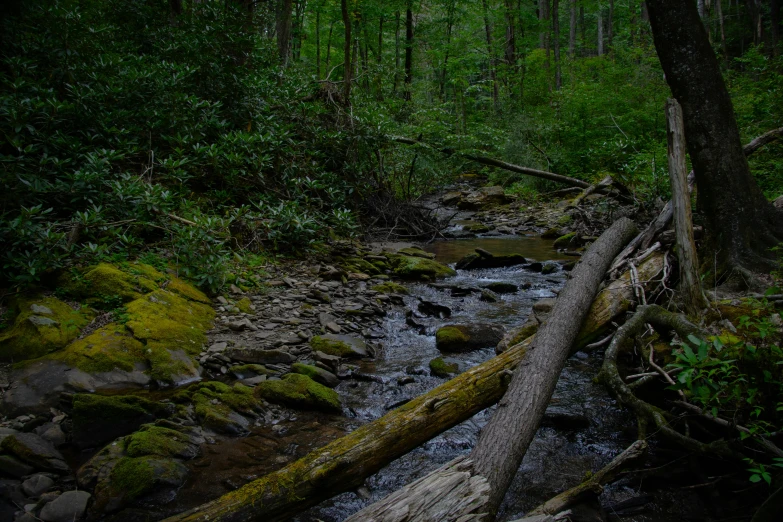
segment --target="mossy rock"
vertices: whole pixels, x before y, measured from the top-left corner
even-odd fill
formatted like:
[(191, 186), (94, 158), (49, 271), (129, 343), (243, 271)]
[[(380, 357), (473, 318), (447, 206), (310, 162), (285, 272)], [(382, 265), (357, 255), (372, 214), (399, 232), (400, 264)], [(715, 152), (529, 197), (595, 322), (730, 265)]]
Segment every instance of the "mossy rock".
[(439, 328), (436, 332), (436, 346), (440, 351), (447, 352), (461, 352), (483, 348), (494, 347), (501, 341), (503, 334), (502, 328), (490, 324), (473, 323), (462, 325), (449, 325)]
[(239, 379), (245, 379), (255, 377), (261, 375), (269, 375), (274, 373), (267, 369), (264, 365), (251, 363), (252, 364), (245, 364), (232, 366), (228, 369)]
[(519, 287), (515, 284), (507, 282), (491, 282), (483, 287), (493, 292), (501, 294), (515, 293), (519, 291)]
[[(144, 294), (157, 289), (158, 285), (153, 277), (150, 277), (148, 270), (139, 270), (137, 274), (127, 273), (115, 266), (105, 263), (101, 263), (85, 270), (81, 275), (62, 278), (60, 282), (62, 287), (72, 295), (78, 298), (85, 299), (89, 302), (97, 302), (109, 298), (116, 298), (125, 303), (139, 298)], [(159, 272), (155, 271), (159, 276), (164, 277)]]
[(404, 286), (394, 282), (390, 281), (372, 287), (372, 290), (386, 294), (401, 294), (405, 295), (409, 294), (408, 289)]
[(294, 363), (291, 368), (293, 373), (296, 373), (304, 375), (310, 378), (316, 382), (325, 386), (332, 388), (336, 387), (340, 382), (336, 375), (328, 371), (316, 366), (300, 363)]
[(284, 376), (282, 380), (261, 382), (256, 388), (255, 393), (260, 397), (270, 402), (296, 408), (322, 411), (332, 413), (342, 413), (342, 408), (339, 396), (335, 391), (314, 381), (305, 375), (293, 373)]
[(397, 251), (397, 253), (408, 256), (419, 257), (429, 259), (434, 259), (436, 254), (427, 252), (422, 249), (418, 247), (413, 246), (409, 247), (403, 248)]
[(476, 223), (472, 224), (468, 224), (463, 226), (463, 230), (473, 233), (478, 234), (489, 232), (491, 229), (490, 227), (482, 223)]
[(210, 381), (195, 385), (188, 390), (195, 408), (196, 415), (203, 426), (218, 432), (234, 435), (245, 434), (250, 423), (242, 414), (251, 415), (260, 410), (261, 404), (253, 394), (253, 388), (237, 383), (233, 387), (216, 381)]
[[(115, 507), (124, 505), (148, 493), (165, 488), (170, 489), (179, 488), (186, 480), (188, 473), (187, 467), (183, 463), (176, 459), (153, 456), (145, 456), (137, 458), (125, 457), (119, 460), (111, 471), (108, 483), (101, 488), (104, 492), (96, 492), (99, 505), (104, 503), (99, 500), (105, 496), (115, 497), (112, 502)], [(116, 497), (122, 499), (117, 501)]]
[(12, 326), (8, 329), (0, 333), (0, 362), (14, 362), (41, 357), (64, 347), (78, 336), (83, 327), (87, 325), (93, 314), (86, 309), (74, 310), (67, 304), (53, 297), (19, 299), (16, 304), (17, 315)]
[(430, 259), (419, 257), (400, 255), (394, 255), (389, 257), (393, 268), (393, 274), (404, 279), (421, 280), (429, 280), (454, 276), (456, 275), (456, 271), (447, 266)]
[(209, 305), (212, 301), (205, 294), (192, 285), (176, 277), (171, 277), (165, 288), (169, 291), (173, 292), (189, 300)]
[(236, 308), (238, 308), (240, 312), (248, 314), (252, 314), (253, 312), (252, 307), (251, 309), (252, 303), (248, 297), (244, 297), (235, 303)]
[(380, 273), (380, 269), (372, 263), (364, 259), (353, 257), (355, 258), (350, 258), (345, 262), (344, 267), (348, 272), (354, 272), (365, 273), (371, 275), (376, 275)]
[(82, 339), (76, 341), (67, 346), (64, 350), (48, 356), (49, 359), (60, 361), (88, 373), (95, 373), (117, 371), (132, 372), (138, 370), (142, 371), (148, 369), (144, 344), (131, 336), (124, 326), (114, 323), (110, 323)]
[(188, 437), (176, 430), (160, 426), (148, 425), (125, 438), (125, 451), (127, 456), (133, 458), (151, 455), (172, 458), (193, 458), (193, 450)]
[(142, 397), (130, 395), (114, 395), (76, 394), (73, 398), (71, 416), (73, 424), (73, 440), (79, 447), (87, 447), (107, 442), (121, 436), (137, 430), (142, 424), (150, 422), (156, 418), (165, 417), (173, 413), (173, 405), (167, 405), (148, 400)]
[(539, 236), (543, 239), (555, 239), (561, 236), (560, 229), (558, 228), (550, 228), (543, 233)]
[(578, 241), (577, 235), (574, 231), (566, 234), (562, 235), (555, 240), (553, 246), (556, 248), (565, 248), (569, 246), (576, 246)]
[(432, 376), (447, 378), (454, 374), (458, 373), (459, 369), (457, 363), (447, 363), (441, 356), (431, 360), (429, 365)]
[(570, 224), (573, 220), (572, 216), (568, 214), (564, 214), (558, 218), (557, 223), (562, 226), (564, 226)]
[(368, 355), (366, 343), (360, 339), (345, 335), (326, 334), (319, 336), (314, 336), (310, 341), (310, 345), (313, 351), (320, 351), (326, 354), (331, 355), (348, 358), (353, 357), (364, 357)]

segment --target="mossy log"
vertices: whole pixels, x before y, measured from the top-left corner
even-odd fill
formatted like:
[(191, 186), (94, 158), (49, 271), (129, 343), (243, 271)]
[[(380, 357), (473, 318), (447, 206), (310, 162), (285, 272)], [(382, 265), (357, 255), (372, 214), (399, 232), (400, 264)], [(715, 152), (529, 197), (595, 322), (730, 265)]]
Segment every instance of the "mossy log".
[[(170, 518), (166, 522), (218, 521), (283, 520), (337, 494), (355, 489), (363, 484), (364, 480), (392, 461), (441, 433), (496, 403), (505, 391), (514, 368), (527, 357), (527, 348), (533, 340), (532, 335), (494, 358), (473, 368), (399, 408), (289, 465), (206, 504)], [(600, 301), (612, 309), (608, 311), (592, 309), (587, 322), (577, 338), (587, 339), (599, 331), (616, 315), (613, 301), (608, 297)], [(604, 292), (630, 288), (628, 277), (613, 288), (611, 284)]]

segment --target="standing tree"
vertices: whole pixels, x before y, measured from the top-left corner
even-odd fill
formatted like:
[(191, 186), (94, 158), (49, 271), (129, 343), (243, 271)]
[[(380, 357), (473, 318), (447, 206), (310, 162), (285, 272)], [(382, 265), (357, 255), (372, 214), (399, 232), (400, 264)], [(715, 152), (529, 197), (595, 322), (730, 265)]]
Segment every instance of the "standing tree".
[(783, 218), (765, 198), (751, 174), (743, 149), (730, 97), (721, 74), (720, 69), (695, 3), (681, 0), (646, 0), (656, 49), (672, 93), (682, 107), (686, 139), (698, 189), (698, 207), (705, 217), (710, 255), (701, 257), (711, 266), (714, 254), (720, 274), (728, 276), (735, 274), (752, 279), (751, 271), (768, 271), (775, 265), (769, 249), (778, 245), (783, 235)]

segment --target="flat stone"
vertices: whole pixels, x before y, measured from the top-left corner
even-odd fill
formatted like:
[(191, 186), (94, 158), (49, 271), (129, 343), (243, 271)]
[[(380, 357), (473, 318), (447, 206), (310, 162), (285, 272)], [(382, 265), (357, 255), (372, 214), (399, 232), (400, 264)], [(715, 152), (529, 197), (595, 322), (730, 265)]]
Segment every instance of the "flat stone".
[(91, 495), (85, 491), (68, 491), (59, 496), (58, 498), (44, 506), (40, 513), (39, 517), (46, 522), (72, 522), (81, 518), (85, 512)]
[(49, 308), (45, 306), (33, 303), (30, 307), (30, 310), (37, 314), (48, 315), (53, 315), (53, 311)]
[(63, 455), (56, 449), (52, 443), (33, 433), (18, 433), (5, 438), (0, 445), (0, 449), (13, 454), (20, 459), (33, 466), (40, 469), (64, 472), (69, 471), (69, 467), (65, 464)]
[(31, 474), (34, 470), (33, 466), (28, 465), (12, 456), (8, 455), (0, 455), (0, 472), (4, 473), (10, 476), (18, 478)]
[(30, 315), (27, 320), (35, 325), (40, 326), (55, 326), (60, 324), (51, 318), (34, 315)]
[(296, 359), (293, 355), (281, 350), (265, 350), (245, 348), (235, 348), (225, 352), (230, 359), (248, 363), (265, 364), (272, 364), (281, 363), (288, 364), (293, 363)]
[(54, 485), (54, 480), (47, 476), (42, 474), (37, 474), (25, 480), (22, 484), (22, 489), (28, 497), (36, 498), (45, 492)]
[(209, 347), (208, 351), (213, 353), (220, 352), (224, 351), (227, 348), (228, 344), (227, 342), (219, 342), (215, 343)]

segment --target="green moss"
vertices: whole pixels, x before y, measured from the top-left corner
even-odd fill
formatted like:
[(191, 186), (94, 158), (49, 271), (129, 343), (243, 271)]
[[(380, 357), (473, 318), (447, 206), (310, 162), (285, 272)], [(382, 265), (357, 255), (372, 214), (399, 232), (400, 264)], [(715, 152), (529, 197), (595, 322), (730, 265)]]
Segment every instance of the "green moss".
[(256, 388), (256, 394), (270, 402), (297, 408), (319, 410), (329, 412), (338, 413), (342, 411), (339, 395), (333, 390), (316, 382), (304, 375), (292, 373), (284, 376), (282, 380), (261, 382)]
[(445, 326), (437, 330), (436, 335), (436, 343), (438, 347), (444, 346), (446, 347), (456, 345), (460, 345), (469, 341), (470, 337), (461, 326)]
[(559, 237), (560, 235), (560, 229), (558, 228), (550, 228), (543, 233), (541, 234), (541, 238), (546, 239), (555, 239)]
[(402, 294), (406, 295), (410, 293), (405, 286), (390, 281), (385, 283), (374, 286), (372, 290), (383, 293), (388, 294)]
[(239, 312), (250, 314), (254, 312), (251, 308), (252, 302), (248, 297), (244, 297), (235, 303), (235, 306), (241, 311)]
[(162, 404), (138, 396), (128, 395), (105, 396), (101, 395), (80, 393), (73, 396), (71, 416), (75, 425), (84, 425), (89, 424), (96, 420), (103, 422), (123, 421), (127, 418), (148, 415), (165, 415), (168, 409)]
[(61, 361), (88, 373), (107, 372), (117, 370), (130, 372), (136, 369), (136, 363), (145, 363), (145, 347), (141, 342), (133, 338), (127, 331), (124, 326), (113, 323), (97, 330), (88, 336), (72, 343), (65, 349), (49, 356), (50, 359)]
[(253, 394), (253, 388), (237, 383), (232, 387), (216, 381), (210, 381), (195, 385), (189, 389), (196, 414), (204, 426), (220, 432), (233, 433), (241, 429), (237, 427), (236, 421), (231, 418), (233, 412), (249, 414), (260, 409), (260, 404)]
[(487, 225), (480, 223), (476, 223), (474, 224), (464, 225), (462, 229), (477, 234), (489, 232), (491, 229)]
[(173, 459), (163, 458), (155, 456), (147, 456), (138, 458), (126, 457), (120, 459), (111, 471), (110, 480), (111, 488), (117, 493), (123, 495), (125, 501), (133, 500), (153, 490), (159, 483), (174, 484), (183, 480), (187, 473), (187, 469), (179, 462)]
[(310, 340), (310, 345), (313, 351), (320, 351), (326, 354), (342, 357), (348, 357), (355, 354), (350, 346), (345, 342), (325, 338), (321, 336), (315, 336)]
[(152, 280), (142, 275), (134, 275), (126, 273), (114, 266), (105, 263), (101, 263), (96, 266), (90, 268), (79, 277), (72, 278), (68, 281), (64, 281), (66, 289), (75, 296), (91, 301), (106, 297), (117, 297), (125, 303), (139, 298), (144, 292), (148, 292), (157, 288), (157, 284)]
[(132, 302), (126, 306), (128, 317), (127, 326), (137, 339), (145, 341), (155, 340), (161, 343), (166, 349), (173, 350), (181, 349), (192, 355), (199, 353), (206, 340), (205, 332), (209, 329), (214, 318), (214, 312), (211, 307), (197, 302), (190, 302), (166, 290), (157, 290), (142, 298)]
[(561, 236), (556, 239), (553, 245), (556, 248), (564, 248), (570, 246), (574, 241), (576, 237), (576, 232), (572, 232)]
[(345, 267), (347, 271), (352, 272), (362, 272), (371, 275), (375, 275), (380, 273), (380, 269), (370, 262), (366, 260), (359, 258), (353, 258), (346, 259)]
[(447, 266), (430, 259), (401, 255), (391, 255), (390, 260), (393, 267), (394, 274), (405, 279), (417, 279), (426, 280), (452, 276), (457, 275), (455, 271)]
[(244, 364), (242, 365), (237, 365), (230, 367), (230, 371), (239, 376), (239, 378), (246, 378), (255, 376), (260, 375), (268, 375), (273, 373), (264, 366), (259, 364)]
[(427, 252), (420, 248), (416, 247), (406, 247), (406, 248), (399, 249), (397, 253), (403, 255), (431, 259), (435, 259), (435, 254)]
[(37, 358), (60, 349), (75, 339), (94, 315), (86, 309), (74, 310), (67, 304), (53, 297), (23, 298), (16, 302), (17, 314), (13, 326), (0, 334), (0, 361), (10, 362)]
[(447, 377), (458, 372), (458, 365), (455, 363), (447, 363), (440, 357), (430, 360), (429, 367), (432, 375), (439, 377)]
[(175, 293), (189, 300), (199, 302), (199, 303), (210, 304), (211, 300), (202, 292), (193, 286), (176, 277), (172, 277), (167, 286), (166, 289)]
[(557, 223), (562, 226), (567, 225), (572, 222), (573, 219), (571, 215), (567, 214), (564, 214), (558, 218)]
[(183, 440), (187, 438), (179, 432), (172, 429), (151, 425), (146, 425), (141, 429), (126, 437), (126, 455), (129, 457), (141, 457), (151, 455), (155, 455), (163, 457), (174, 457), (186, 455), (189, 445)]

